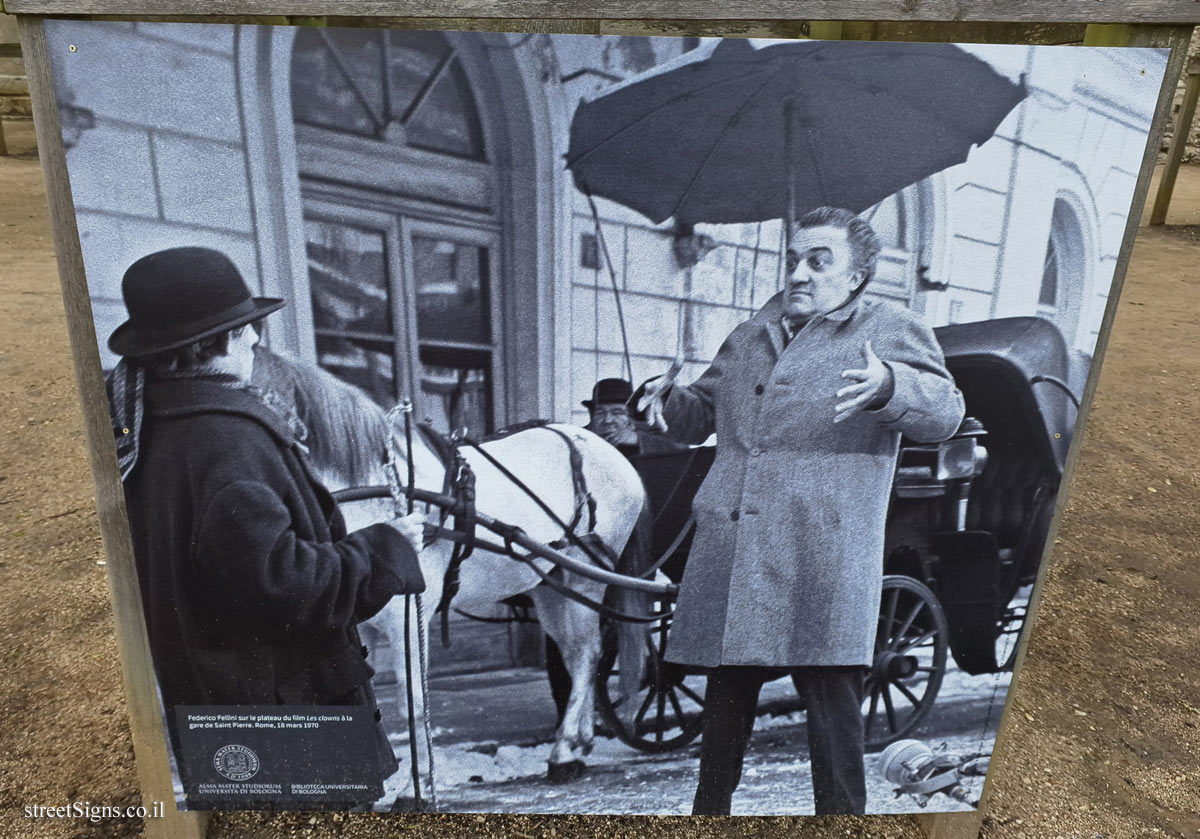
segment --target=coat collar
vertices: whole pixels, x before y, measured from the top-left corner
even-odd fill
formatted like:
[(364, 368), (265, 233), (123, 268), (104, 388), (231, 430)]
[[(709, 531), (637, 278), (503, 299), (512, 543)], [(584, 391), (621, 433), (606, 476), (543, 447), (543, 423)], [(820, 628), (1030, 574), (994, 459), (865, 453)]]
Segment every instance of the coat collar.
[(219, 413), (243, 416), (258, 422), (278, 438), (285, 447), (295, 443), (295, 437), (284, 420), (280, 417), (251, 389), (231, 386), (204, 380), (166, 380), (146, 383), (148, 413), (155, 418), (173, 418), (203, 414)]
[[(785, 336), (782, 321), (784, 314), (783, 298), (784, 292), (780, 291), (767, 302), (750, 320), (765, 329), (777, 356), (782, 354), (785, 344)], [(806, 326), (821, 321), (831, 321), (840, 329), (852, 319), (861, 307), (864, 295), (859, 294), (836, 309), (815, 316)]]

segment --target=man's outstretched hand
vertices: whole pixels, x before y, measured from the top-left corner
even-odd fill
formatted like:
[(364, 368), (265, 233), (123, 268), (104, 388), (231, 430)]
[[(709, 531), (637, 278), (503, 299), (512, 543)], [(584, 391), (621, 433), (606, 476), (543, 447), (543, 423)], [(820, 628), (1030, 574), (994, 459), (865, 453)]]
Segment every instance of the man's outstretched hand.
[(894, 387), (894, 379), (891, 369), (874, 352), (870, 341), (866, 341), (863, 349), (864, 367), (860, 369), (849, 369), (842, 372), (841, 377), (854, 383), (837, 390), (836, 398), (842, 401), (836, 405), (834, 422), (839, 423), (849, 418), (858, 411), (880, 407), (891, 398)]
[(679, 362), (673, 362), (668, 371), (664, 374), (648, 382), (642, 386), (642, 393), (637, 402), (637, 411), (645, 417), (645, 421), (655, 428), (664, 433), (668, 431), (668, 425), (665, 420), (663, 412), (666, 399), (681, 369)]

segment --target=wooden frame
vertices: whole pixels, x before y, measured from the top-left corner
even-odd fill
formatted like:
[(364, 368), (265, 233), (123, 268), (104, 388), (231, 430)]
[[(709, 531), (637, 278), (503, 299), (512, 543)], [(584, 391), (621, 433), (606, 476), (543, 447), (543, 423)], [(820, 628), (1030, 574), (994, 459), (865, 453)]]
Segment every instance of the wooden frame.
[[(545, 0), (442, 0), (438, 2), (408, 2), (404, 0), (366, 0), (353, 5), (354, 17), (533, 19), (696, 20), (700, 21), (759, 20), (831, 20), (965, 22), (1067, 22), (1139, 24), (1193, 24), (1198, 15), (1192, 0), (1133, 0), (1115, 5), (1076, 0), (928, 0), (914, 3), (909, 0), (807, 0), (801, 4), (784, 0), (762, 0), (733, 7), (718, 0), (646, 0), (632, 4), (624, 0), (602, 0), (592, 3)], [(7, 0), (4, 10), (11, 14), (40, 15), (196, 15), (196, 6), (171, 0)], [(346, 15), (348, 6), (335, 0), (215, 0), (204, 5), (204, 17), (260, 15)]]
[[(1085, 413), (1091, 405), (1117, 302), (1176, 82), (1183, 67), (1192, 24), (1200, 21), (1200, 8), (1191, 0), (1132, 0), (1122, 3), (1058, 0), (1054, 2), (1012, 2), (1008, 0), (873, 0), (869, 2), (750, 0), (734, 8), (714, 0), (646, 0), (632, 5), (624, 0), (561, 3), (554, 0), (440, 0), (436, 3), (366, 0), (352, 7), (357, 24), (547, 32), (651, 31), (661, 34), (711, 34), (722, 31), (802, 32), (813, 37), (908, 39), (915, 33), (903, 27), (921, 24), (919, 38), (942, 40), (984, 41), (1011, 38), (1013, 31), (1036, 34), (1043, 23), (1087, 23), (1085, 45), (1170, 47), (1171, 52), (1142, 162), (1083, 403)], [(311, 16), (344, 14), (347, 5), (330, 0), (215, 0), (198, 16), (193, 5), (171, 0), (6, 0), (0, 10), (19, 15), (21, 32), (72, 348), (105, 547), (140, 787), (144, 800), (163, 801), (174, 798), (120, 480), (116, 466), (97, 349), (42, 17), (93, 15), (218, 22), (325, 24), (328, 20)], [(987, 802), (987, 789), (977, 812), (918, 817), (930, 839), (964, 839), (978, 834)], [(201, 837), (205, 831), (205, 813), (171, 811), (166, 818), (146, 822), (147, 837)], [(1081, 434), (1076, 435), (1063, 479), (1069, 482), (1079, 455)], [(1049, 563), (1043, 562), (1030, 609), (1034, 614)], [(1060, 495), (1047, 552), (1068, 495)], [(1026, 639), (1018, 658), (1014, 681), (1020, 673)], [(794, 20), (801, 13), (811, 22)]]

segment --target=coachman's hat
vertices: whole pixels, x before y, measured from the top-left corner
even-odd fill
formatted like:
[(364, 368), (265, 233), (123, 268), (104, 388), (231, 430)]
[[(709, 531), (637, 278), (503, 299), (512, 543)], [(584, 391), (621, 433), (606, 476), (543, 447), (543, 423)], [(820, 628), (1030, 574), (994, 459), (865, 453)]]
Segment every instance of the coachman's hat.
[(595, 405), (610, 404), (625, 404), (631, 397), (633, 392), (631, 383), (625, 379), (615, 378), (606, 378), (598, 381), (594, 386), (591, 400), (583, 400), (582, 404), (590, 411)]
[(108, 341), (109, 349), (121, 356), (145, 356), (177, 348), (257, 320), (285, 306), (283, 299), (252, 297), (244, 279), (232, 261), (219, 251), (199, 247), (179, 247), (152, 253), (137, 260), (124, 273), (121, 292), (130, 318), (114, 330)]

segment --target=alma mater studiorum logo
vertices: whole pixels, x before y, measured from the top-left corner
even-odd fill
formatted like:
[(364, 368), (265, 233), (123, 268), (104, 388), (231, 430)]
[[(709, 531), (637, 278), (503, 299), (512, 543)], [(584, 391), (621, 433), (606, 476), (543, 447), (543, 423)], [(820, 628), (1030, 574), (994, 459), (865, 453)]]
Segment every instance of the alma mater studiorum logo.
[(260, 760), (250, 748), (232, 743), (221, 748), (214, 755), (214, 767), (219, 774), (232, 781), (245, 781), (253, 777), (258, 771), (260, 767)]

